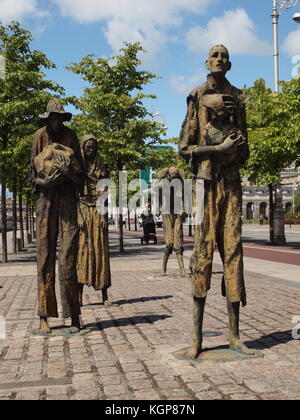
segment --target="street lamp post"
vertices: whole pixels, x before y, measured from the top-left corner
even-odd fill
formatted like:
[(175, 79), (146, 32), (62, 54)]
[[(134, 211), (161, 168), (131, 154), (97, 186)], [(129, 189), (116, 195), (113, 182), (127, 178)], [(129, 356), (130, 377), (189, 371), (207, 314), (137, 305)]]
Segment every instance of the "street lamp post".
[[(273, 220), (270, 221), (272, 226), (271, 233), (271, 240), (274, 245), (285, 245), (286, 241), (285, 234), (285, 210), (283, 204), (283, 200), (281, 188), (279, 184), (275, 192), (275, 199), (273, 215)], [(280, 16), (279, 9), (286, 8), (284, 9), (289, 9), (297, 5), (300, 0), (273, 0), (273, 8), (272, 17), (274, 33), (274, 61), (275, 93), (279, 93), (279, 51), (278, 30), (279, 18)], [(297, 17), (295, 14), (294, 19), (297, 23)]]
[[(275, 87), (275, 92), (279, 92), (279, 51), (278, 30), (279, 18), (280, 16), (279, 9), (289, 9), (296, 6), (300, 0), (273, 0), (273, 9), (272, 16), (274, 31), (274, 65)], [(295, 22), (300, 23), (299, 13), (296, 13), (293, 18)]]
[(279, 52), (278, 31), (278, 26), (280, 14), (279, 13), (277, 0), (273, 0), (273, 10), (272, 15), (274, 34), (274, 66), (275, 86), (275, 92), (279, 93)]

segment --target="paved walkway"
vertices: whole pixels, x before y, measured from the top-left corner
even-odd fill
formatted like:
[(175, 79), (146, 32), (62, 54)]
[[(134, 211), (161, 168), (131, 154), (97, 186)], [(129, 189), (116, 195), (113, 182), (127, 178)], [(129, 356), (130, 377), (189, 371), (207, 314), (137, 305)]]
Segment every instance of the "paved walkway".
[[(163, 245), (141, 247), (136, 238), (126, 238), (126, 256), (120, 256), (117, 249), (117, 237), (111, 234), (111, 244), (113, 285), (109, 292), (113, 307), (107, 309), (100, 303), (100, 294), (85, 288), (82, 321), (86, 328), (81, 334), (73, 337), (55, 336), (49, 339), (32, 336), (31, 331), (39, 325), (36, 317), (37, 295), (35, 273), (34, 246), (10, 265), (0, 266), (0, 314), (5, 317), (7, 325), (7, 339), (0, 341), (0, 399), (31, 399), (35, 400), (88, 399), (124, 400), (133, 399), (167, 400), (242, 399), (300, 399), (299, 342), (292, 338), (291, 330), (298, 322), (292, 318), (300, 315), (300, 294), (299, 267), (282, 263), (273, 273), (265, 261), (245, 257), (248, 306), (242, 310), (241, 323), (242, 338), (250, 346), (260, 350), (265, 357), (256, 359), (243, 359), (226, 363), (205, 362), (195, 363), (176, 359), (173, 353), (189, 345), (192, 333), (192, 305), (190, 280), (178, 277), (175, 256), (170, 260), (169, 277), (159, 277)], [(227, 317), (225, 301), (220, 295), (222, 268), (217, 255), (213, 278), (213, 286), (208, 298), (205, 319), (205, 331), (219, 334), (215, 337), (206, 337), (204, 345), (209, 348), (227, 345)], [(53, 320), (51, 325), (57, 328), (65, 324), (60, 320)], [(186, 253), (186, 264), (191, 252), (190, 248)]]

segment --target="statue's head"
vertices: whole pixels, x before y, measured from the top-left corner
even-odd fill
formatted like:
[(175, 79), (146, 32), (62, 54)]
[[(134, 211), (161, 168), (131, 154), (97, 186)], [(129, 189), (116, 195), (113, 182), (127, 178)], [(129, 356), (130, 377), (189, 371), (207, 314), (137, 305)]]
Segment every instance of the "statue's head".
[(90, 159), (94, 157), (97, 153), (98, 149), (98, 145), (96, 137), (93, 135), (85, 135), (83, 139), (82, 145), (83, 149), (84, 155)]
[(51, 129), (54, 133), (60, 133), (63, 128), (64, 124), (62, 124), (66, 121), (70, 121), (72, 117), (72, 114), (68, 112), (65, 112), (62, 103), (60, 99), (55, 98), (50, 100), (47, 106), (47, 110), (45, 114), (41, 117), (41, 120), (46, 122), (47, 124)]
[(226, 47), (222, 45), (215, 45), (210, 50), (208, 59), (206, 62), (206, 66), (209, 71), (213, 74), (221, 76), (225, 76), (227, 72), (231, 69), (231, 65), (229, 53)]

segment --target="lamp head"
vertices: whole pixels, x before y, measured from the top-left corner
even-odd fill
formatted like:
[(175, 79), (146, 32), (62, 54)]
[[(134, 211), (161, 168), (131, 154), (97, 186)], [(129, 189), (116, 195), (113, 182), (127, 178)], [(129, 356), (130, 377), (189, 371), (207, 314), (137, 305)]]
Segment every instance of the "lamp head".
[(296, 23), (300, 23), (300, 13), (295, 13), (293, 17), (293, 19)]

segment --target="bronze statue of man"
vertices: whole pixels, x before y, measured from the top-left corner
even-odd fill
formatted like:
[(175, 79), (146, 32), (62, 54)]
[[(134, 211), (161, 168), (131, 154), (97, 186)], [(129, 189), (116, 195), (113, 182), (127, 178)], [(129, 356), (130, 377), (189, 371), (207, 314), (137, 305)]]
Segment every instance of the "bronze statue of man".
[(212, 271), (213, 255), (217, 243), (224, 267), (224, 275), (222, 289), (223, 294), (227, 299), (230, 329), (230, 349), (249, 355), (254, 355), (255, 351), (247, 348), (245, 344), (241, 343), (239, 333), (239, 321), (240, 303), (246, 306), (246, 295), (243, 268), (243, 254), (241, 232), (242, 189), (239, 168), (247, 159), (249, 154), (246, 121), (246, 116), (242, 92), (231, 85), (225, 76), (231, 68), (231, 64), (228, 51), (223, 45), (216, 45), (211, 49), (206, 65), (210, 73), (206, 83), (192, 91), (187, 100), (188, 109), (181, 133), (179, 151), (189, 164), (194, 180), (204, 180), (204, 213), (203, 220), (196, 225), (194, 250), (191, 262), (192, 267), (194, 306), (194, 337), (193, 344), (187, 353), (187, 357), (197, 358), (202, 351), (203, 332), (203, 319), (207, 293), (210, 288)]
[(36, 208), (38, 287), (39, 306), (38, 313), (40, 320), (40, 334), (47, 334), (52, 333), (47, 320), (51, 317), (58, 318), (57, 303), (55, 289), (55, 267), (57, 243), (59, 237), (59, 275), (63, 313), (63, 318), (72, 318), (72, 327), (69, 332), (76, 333), (80, 328), (80, 312), (76, 266), (78, 247), (78, 235), (77, 212), (78, 192), (82, 188), (84, 177), (84, 168), (77, 134), (63, 123), (71, 120), (72, 114), (65, 112), (59, 99), (54, 99), (49, 102), (46, 113), (42, 118), (46, 125), (35, 133), (33, 139), (32, 152), (31, 181), (35, 190), (39, 193)]
[[(159, 188), (160, 186), (160, 210), (162, 214), (163, 223), (164, 239), (166, 246), (163, 259), (163, 275), (166, 275), (168, 261), (174, 250), (175, 251), (180, 271), (180, 275), (185, 278), (186, 274), (183, 257), (184, 250), (183, 241), (183, 224), (185, 220), (184, 205), (183, 206), (184, 198), (184, 171), (175, 167), (170, 167), (159, 171), (156, 176), (156, 183)], [(171, 183), (178, 180), (178, 184), (171, 186), (167, 184)], [(167, 183), (164, 190), (163, 183), (167, 182)], [(164, 195), (170, 192), (166, 198)]]
[(86, 174), (86, 181), (84, 187), (84, 193), (80, 198), (78, 211), (79, 233), (79, 248), (77, 264), (77, 269), (79, 288), (80, 305), (82, 306), (83, 294), (84, 286), (92, 287), (97, 291), (101, 290), (103, 303), (106, 306), (112, 306), (108, 298), (107, 290), (111, 285), (111, 277), (109, 247), (108, 224), (108, 218), (107, 214), (99, 214), (97, 207), (97, 200), (105, 191), (98, 190), (97, 185), (100, 180), (107, 177), (105, 165), (103, 160), (98, 152), (98, 145), (96, 137), (90, 133), (84, 136), (82, 143), (82, 154), (85, 166)]

